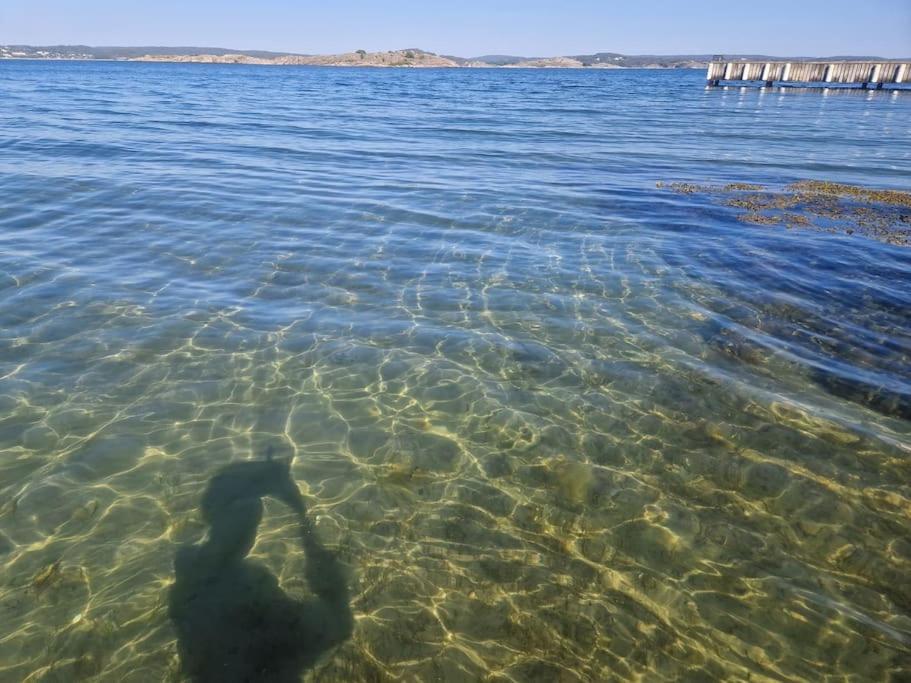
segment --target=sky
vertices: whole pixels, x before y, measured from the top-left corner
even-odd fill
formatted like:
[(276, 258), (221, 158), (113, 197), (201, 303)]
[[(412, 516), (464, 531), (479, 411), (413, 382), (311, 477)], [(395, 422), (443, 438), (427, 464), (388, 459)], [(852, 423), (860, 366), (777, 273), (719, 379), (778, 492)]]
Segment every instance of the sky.
[(415, 48), (466, 57), (494, 54), (537, 56), (615, 52), (630, 54), (721, 54), (752, 53), (786, 56), (871, 55), (887, 57), (911, 57), (911, 0), (767, 0), (763, 2), (706, 0), (385, 0), (307, 1), (303, 0), (0, 0), (0, 44), (54, 45), (71, 44), (134, 46), (199, 46), (270, 50), (312, 54)]

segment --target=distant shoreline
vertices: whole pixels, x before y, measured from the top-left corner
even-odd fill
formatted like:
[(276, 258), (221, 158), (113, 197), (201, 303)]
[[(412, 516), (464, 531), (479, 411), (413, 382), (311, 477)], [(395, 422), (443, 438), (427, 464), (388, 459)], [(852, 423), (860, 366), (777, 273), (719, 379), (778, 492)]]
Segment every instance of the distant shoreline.
[(94, 47), (82, 45), (33, 46), (25, 45), (0, 45), (0, 60), (85, 61), (126, 61), (174, 63), (227, 64), (270, 66), (302, 66), (400, 68), (503, 68), (599, 70), (630, 69), (704, 69), (714, 60), (762, 62), (787, 60), (792, 62), (811, 61), (885, 61), (878, 57), (862, 56), (794, 57), (774, 57), (766, 55), (626, 55), (609, 51), (591, 54), (538, 57), (507, 55), (486, 55), (468, 58), (439, 54), (416, 48), (371, 52), (363, 50), (329, 55), (314, 55), (207, 47), (175, 47), (153, 46), (118, 47)]
[(706, 66), (662, 66), (616, 67), (562, 66), (500, 65), (491, 64), (473, 65), (440, 66), (348, 64), (318, 64), (314, 63), (284, 64), (263, 62), (191, 60), (187, 59), (138, 58), (122, 59), (113, 58), (21, 57), (0, 57), (0, 63), (11, 62), (118, 63), (156, 64), (194, 64), (206, 66), (260, 66), (272, 68), (303, 67), (346, 69), (426, 69), (479, 70), (541, 70), (614, 71), (632, 71), (636, 70), (667, 71), (704, 70)]
[[(703, 69), (720, 55), (699, 54), (679, 55), (627, 55), (611, 52), (543, 57), (508, 55), (485, 55), (467, 58), (439, 54), (416, 48), (374, 52), (362, 50), (330, 55), (315, 55), (208, 47), (167, 47), (163, 46), (97, 47), (82, 45), (39, 46), (0, 44), (0, 60), (87, 61), (123, 61), (291, 66), (370, 67), (383, 68), (520, 68), (555, 69)], [(880, 57), (862, 56), (792, 57), (743, 54), (723, 56), (726, 61), (772, 61), (883, 61)]]

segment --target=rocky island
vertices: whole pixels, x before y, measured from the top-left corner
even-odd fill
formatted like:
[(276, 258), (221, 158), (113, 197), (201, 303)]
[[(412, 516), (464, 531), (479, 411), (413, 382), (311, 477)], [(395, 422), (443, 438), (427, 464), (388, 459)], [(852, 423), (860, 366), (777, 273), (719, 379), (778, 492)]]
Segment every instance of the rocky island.
[(129, 58), (130, 61), (208, 63), (235, 64), (330, 66), (367, 67), (457, 67), (465, 65), (454, 59), (417, 49), (408, 49), (369, 53), (363, 50), (331, 55), (283, 55), (272, 57), (255, 56), (242, 53), (174, 55), (150, 54)]

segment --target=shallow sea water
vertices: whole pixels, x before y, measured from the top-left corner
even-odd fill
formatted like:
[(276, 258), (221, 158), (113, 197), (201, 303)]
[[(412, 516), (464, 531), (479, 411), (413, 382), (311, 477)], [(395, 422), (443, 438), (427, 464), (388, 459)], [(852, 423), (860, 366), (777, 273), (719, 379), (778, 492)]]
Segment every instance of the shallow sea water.
[[(785, 183), (808, 178), (901, 189), (911, 186), (911, 94), (705, 89), (702, 72), (467, 70), (375, 70), (147, 64), (0, 62), (0, 563), (0, 681), (324, 680), (328, 681), (907, 680), (911, 669), (911, 250), (858, 237), (744, 224), (732, 208), (655, 188), (659, 181)], [(288, 485), (293, 479), (302, 494), (303, 516)]]

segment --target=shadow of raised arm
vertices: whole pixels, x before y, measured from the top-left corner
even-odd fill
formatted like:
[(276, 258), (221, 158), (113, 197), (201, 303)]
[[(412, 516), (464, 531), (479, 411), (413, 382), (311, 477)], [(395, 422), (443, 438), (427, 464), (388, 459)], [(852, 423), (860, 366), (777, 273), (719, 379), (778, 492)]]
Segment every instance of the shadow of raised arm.
[[(176, 629), (182, 668), (193, 681), (204, 682), (296, 681), (324, 652), (350, 637), (353, 622), (343, 568), (332, 553), (321, 545), (306, 513), (305, 503), (290, 473), (290, 462), (270, 459), (262, 461), (237, 463), (221, 469), (210, 481), (202, 498), (201, 511), (210, 531), (204, 543), (179, 549), (175, 561), (175, 582), (169, 595), (169, 612)], [(300, 517), (300, 533), (306, 556), (305, 578), (313, 597), (301, 601), (287, 596), (265, 566), (246, 557), (255, 544), (258, 526), (263, 515), (262, 497), (271, 496), (290, 506)]]

